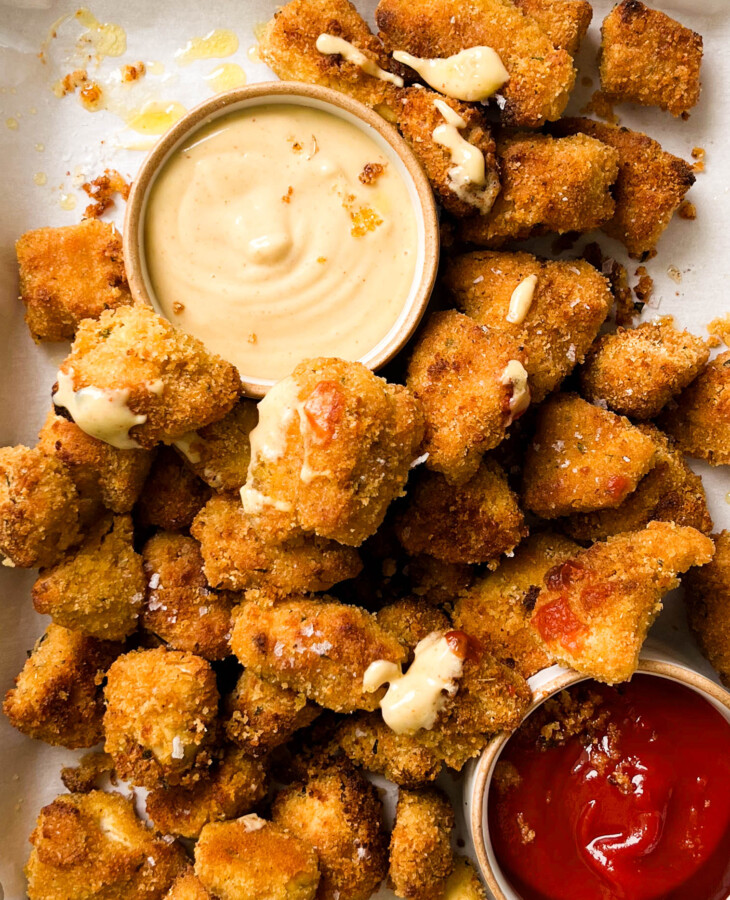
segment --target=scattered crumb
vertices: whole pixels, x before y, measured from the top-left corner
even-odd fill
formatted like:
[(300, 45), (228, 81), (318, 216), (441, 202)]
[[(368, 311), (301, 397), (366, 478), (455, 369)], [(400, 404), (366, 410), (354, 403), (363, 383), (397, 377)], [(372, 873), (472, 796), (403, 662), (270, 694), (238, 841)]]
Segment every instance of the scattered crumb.
[(106, 169), (104, 173), (92, 181), (82, 184), (82, 188), (94, 202), (85, 208), (84, 218), (99, 218), (106, 210), (115, 205), (113, 195), (118, 193), (126, 202), (130, 191), (130, 185), (118, 171), (113, 169)]
[(616, 302), (616, 323), (622, 327), (627, 327), (633, 324), (635, 318), (643, 309), (643, 301), (634, 301), (628, 280), (628, 273), (625, 267), (616, 260), (611, 259), (608, 271), (603, 270), (610, 283)]
[(730, 312), (711, 321), (707, 327), (707, 331), (716, 338), (720, 338), (724, 342), (726, 346), (730, 347)]
[(670, 265), (667, 269), (667, 273), (670, 278), (677, 284), (681, 283), (682, 278), (682, 274), (679, 268), (674, 265)]
[(536, 835), (534, 829), (530, 828), (524, 818), (524, 814), (521, 812), (517, 814), (517, 822), (520, 833), (521, 840), (523, 844), (531, 843), (535, 838)]
[(677, 212), (678, 216), (682, 219), (689, 220), (695, 220), (697, 216), (697, 211), (694, 203), (685, 200), (680, 205)]
[(133, 64), (128, 64), (122, 67), (121, 71), (122, 75), (122, 81), (126, 83), (130, 83), (138, 80), (146, 74), (146, 67), (144, 62), (140, 61)]
[(112, 758), (108, 754), (101, 752), (91, 752), (84, 755), (81, 759), (78, 766), (70, 766), (61, 768), (61, 779), (65, 787), (72, 793), (87, 793), (97, 787), (97, 781), (105, 774), (110, 773), (112, 785), (116, 785), (117, 781)]
[(362, 171), (358, 177), (360, 182), (365, 185), (373, 185), (377, 180), (385, 171), (385, 165), (378, 163), (366, 163)]
[(704, 148), (698, 147), (694, 147), (691, 152), (691, 156), (695, 161), (692, 168), (695, 173), (705, 172), (705, 164), (706, 152)]
[(88, 83), (88, 77), (86, 69), (77, 69), (65, 76), (53, 85), (53, 93), (59, 98), (74, 92), (78, 87)]
[(644, 304), (648, 303), (653, 293), (654, 282), (644, 266), (639, 266), (634, 273), (639, 279), (638, 283), (632, 288), (637, 299)]
[(322, 256), (321, 256), (317, 258), (317, 262), (320, 264), (322, 264), (326, 263), (327, 259), (326, 257)]
[(611, 124), (619, 124), (619, 117), (615, 114), (613, 106), (609, 98), (601, 91), (598, 90), (593, 93), (591, 98), (585, 107), (581, 109), (581, 114), (593, 114)]
[(252, 334), (249, 334), (247, 339), (249, 344), (255, 344), (257, 341), (257, 335), (254, 333), (250, 333)]
[(289, 204), (291, 200), (293, 193), (293, 187), (289, 186), (286, 194), (281, 198), (283, 202)]
[(172, 305), (173, 311), (177, 314), (181, 314), (185, 308), (184, 304), (178, 301), (174, 301)]

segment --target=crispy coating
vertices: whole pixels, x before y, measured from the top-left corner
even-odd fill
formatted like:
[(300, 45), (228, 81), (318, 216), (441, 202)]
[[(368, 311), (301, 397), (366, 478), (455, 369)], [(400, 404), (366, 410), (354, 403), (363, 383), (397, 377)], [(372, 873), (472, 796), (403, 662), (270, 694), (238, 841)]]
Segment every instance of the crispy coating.
[(68, 766), (62, 767), (60, 775), (64, 785), (70, 793), (88, 793), (96, 788), (98, 782), (103, 776), (109, 775), (111, 783), (117, 785), (113, 761), (109, 755), (103, 752), (93, 751), (83, 755), (77, 766)]
[[(613, 298), (606, 278), (584, 260), (548, 261), (523, 252), (478, 251), (450, 257), (446, 265), (442, 283), (462, 312), (492, 330), (511, 335), (526, 349), (525, 367), (528, 371), (532, 402), (539, 403), (582, 361), (612, 305)], [(527, 313), (521, 323), (507, 322), (511, 296), (519, 284), (532, 275), (538, 278)]]
[(462, 484), (476, 473), (484, 453), (501, 442), (511, 421), (510, 402), (513, 396), (513, 383), (503, 376), (510, 360), (524, 363), (525, 350), (512, 336), (488, 329), (454, 310), (432, 314), (415, 345), (408, 369), (407, 384), (423, 407), (426, 424), (426, 431), (422, 449), (427, 452), (426, 467), (442, 473), (453, 484)]
[(243, 397), (224, 418), (188, 435), (175, 445), (190, 467), (198, 476), (217, 492), (238, 492), (245, 482), (250, 459), (250, 447), (249, 434), (257, 424), (258, 416), (256, 402)]
[(640, 650), (650, 626), (660, 610), (662, 596), (680, 583), (677, 575), (696, 565), (702, 566), (711, 560), (715, 547), (709, 538), (694, 529), (663, 522), (651, 522), (644, 530), (617, 535), (595, 545), (546, 572), (531, 620), (533, 626), (557, 660), (581, 673), (610, 684), (628, 680), (636, 669)]
[(679, 448), (690, 456), (706, 460), (713, 466), (730, 464), (730, 350), (714, 358), (694, 381), (681, 393), (676, 402), (666, 409), (660, 421), (661, 427), (675, 439)]
[(518, 241), (548, 233), (583, 232), (593, 230), (612, 218), (616, 207), (610, 190), (617, 178), (619, 155), (615, 149), (593, 138), (580, 134), (561, 138), (525, 132), (505, 133), (498, 140), (497, 149), (502, 189), (488, 216), (476, 216), (459, 222), (459, 235), (463, 241), (497, 249), (510, 241)]
[(126, 405), (133, 414), (146, 416), (146, 420), (130, 429), (130, 436), (146, 449), (160, 442), (170, 443), (187, 433), (216, 421), (230, 411), (242, 392), (240, 378), (234, 366), (206, 350), (200, 341), (175, 329), (171, 324), (147, 307), (135, 306), (106, 311), (96, 320), (86, 320), (79, 326), (69, 355), (61, 365), (60, 371), (71, 378), (74, 392), (90, 386), (103, 390), (128, 391)]
[(715, 543), (715, 555), (711, 562), (700, 568), (691, 569), (683, 581), (685, 602), (687, 607), (689, 625), (702, 652), (716, 670), (725, 685), (730, 685), (730, 531), (726, 530), (713, 536)]
[(345, 760), (311, 773), (307, 781), (286, 787), (277, 794), (272, 807), (272, 821), (314, 846), (318, 857), (321, 877), (317, 893), (318, 900), (367, 900), (377, 889), (387, 872), (387, 850), (386, 837), (381, 824), (382, 806), (375, 787)]
[(620, 328), (616, 333), (604, 335), (590, 350), (580, 373), (582, 395), (592, 401), (604, 400), (614, 412), (637, 419), (653, 419), (673, 396), (677, 395), (695, 379), (709, 359), (709, 350), (704, 340), (685, 331), (678, 331), (669, 318), (646, 322), (633, 329)]
[(100, 317), (102, 311), (132, 304), (124, 268), (121, 236), (113, 224), (88, 218), (75, 226), (47, 227), (27, 232), (16, 241), (16, 251), (19, 269), (21, 299), (26, 307), (25, 319), (35, 342), (73, 340), (77, 327), (83, 319)]
[(0, 448), (0, 552), (11, 561), (12, 565), (27, 568), (53, 565), (80, 539), (81, 501), (68, 469), (61, 461), (38, 448), (21, 446)]
[(3, 710), (13, 727), (32, 738), (71, 749), (92, 746), (101, 740), (103, 709), (102, 684), (106, 671), (121, 650), (121, 645), (88, 637), (51, 623), (35, 645), (15, 683), (5, 696)]
[(225, 729), (227, 738), (254, 757), (265, 756), (276, 747), (286, 743), (297, 730), (310, 725), (319, 714), (318, 708), (307, 700), (303, 694), (282, 687), (275, 683), (264, 681), (247, 668), (241, 674), (232, 693), (225, 698)]
[(254, 516), (263, 514), (268, 521), (275, 509), (285, 528), (297, 527), (349, 546), (358, 546), (378, 529), (392, 500), (401, 494), (424, 434), (420, 406), (405, 386), (388, 384), (360, 363), (320, 358), (301, 362), (290, 376), (277, 383), (259, 405), (259, 424), (251, 435), (252, 456), (247, 483), (241, 491), (244, 508)]
[(144, 598), (145, 580), (141, 557), (134, 551), (132, 519), (129, 515), (114, 516), (109, 514), (96, 523), (77, 550), (68, 552), (61, 561), (54, 566), (42, 570), (32, 589), (33, 604), (36, 611), (51, 617), (55, 623), (96, 638), (118, 641), (123, 640), (136, 630), (138, 615)]
[(454, 627), (476, 637), (490, 653), (502, 661), (512, 660), (526, 679), (552, 663), (551, 657), (528, 621), (546, 572), (579, 552), (580, 548), (572, 541), (560, 535), (544, 532), (532, 536), (520, 545), (512, 559), (505, 560), (497, 571), (479, 578), (472, 587), (457, 599), (454, 609)]
[(583, 118), (568, 118), (558, 122), (553, 130), (561, 136), (580, 133), (589, 135), (614, 148), (619, 154), (617, 178), (612, 192), (616, 205), (613, 217), (601, 226), (603, 232), (623, 242), (632, 257), (639, 258), (653, 249), (695, 179), (690, 165), (683, 160), (663, 150), (657, 141), (640, 132), (632, 131), (627, 128)]
[(591, 22), (593, 11), (590, 3), (585, 0), (513, 0), (515, 5), (538, 23), (556, 49), (565, 49), (571, 56), (575, 56)]
[(536, 430), (527, 453), (523, 470), (522, 494), (525, 508), (547, 519), (579, 512), (618, 507), (636, 488), (640, 480), (656, 463), (656, 445), (650, 436), (643, 433), (626, 419), (591, 404), (574, 394), (557, 394), (547, 400), (539, 411)]
[(455, 823), (454, 813), (448, 798), (440, 791), (434, 788), (425, 788), (418, 790), (401, 789), (399, 793), (394, 825), (391, 837), (389, 877), (397, 896), (406, 900), (442, 900), (447, 878), (452, 873), (454, 863), (450, 840)]
[(168, 531), (183, 531), (188, 529), (197, 515), (211, 497), (212, 491), (180, 458), (172, 448), (163, 446), (158, 450), (135, 509), (135, 519), (144, 528), (156, 527)]
[(203, 886), (199, 879), (195, 876), (193, 867), (189, 866), (175, 881), (168, 892), (164, 897), (164, 900), (213, 900), (212, 896)]
[(175, 835), (187, 838), (197, 838), (204, 825), (209, 822), (235, 818), (250, 812), (265, 795), (267, 789), (265, 768), (262, 762), (254, 759), (238, 748), (229, 747), (206, 775), (192, 785), (154, 788), (148, 795), (146, 801), (146, 811), (156, 829), (162, 833)]
[(527, 533), (523, 515), (519, 508), (516, 495), (510, 490), (505, 474), (496, 462), (485, 458), (476, 473), (465, 483), (455, 488), (438, 472), (427, 472), (420, 477), (408, 496), (408, 505), (396, 521), (396, 533), (404, 549), (410, 554), (425, 553), (445, 562), (469, 564), (487, 563), (490, 568), (496, 568), (502, 555), (511, 552)]
[(207, 661), (188, 652), (157, 648), (130, 652), (118, 658), (108, 671), (104, 695), (107, 706), (104, 718), (105, 749), (113, 758), (118, 775), (133, 784), (150, 788), (167, 785), (190, 784), (199, 779), (210, 763), (210, 749), (215, 737), (215, 721), (218, 711), (218, 695), (215, 674)]
[(203, 829), (195, 849), (195, 873), (204, 886), (218, 900), (240, 900), (245, 897), (260, 900), (314, 900), (320, 878), (317, 856), (311, 844), (297, 837), (281, 827), (252, 814), (232, 821), (208, 824)]
[(381, 37), (389, 50), (405, 50), (416, 56), (429, 58), (450, 56), (466, 48), (482, 45), (490, 46), (497, 52), (509, 74), (509, 81), (499, 90), (505, 101), (500, 117), (504, 123), (513, 125), (536, 126), (559, 118), (566, 106), (575, 80), (575, 72), (570, 55), (565, 50), (556, 49), (537, 23), (505, 0), (474, 0), (468, 4), (453, 0), (380, 0), (375, 14)]
[(374, 710), (385, 691), (366, 693), (362, 685), (364, 673), (372, 662), (383, 659), (397, 663), (405, 659), (406, 653), (400, 643), (379, 625), (373, 615), (360, 608), (343, 604), (326, 597), (293, 597), (267, 607), (252, 599), (240, 605), (234, 613), (234, 627), (231, 646), (238, 660), (262, 678), (304, 694), (320, 705), (338, 712), (351, 712), (357, 709)]
[(451, 606), (455, 597), (462, 591), (469, 588), (474, 581), (475, 569), (470, 566), (445, 563), (427, 555), (418, 555), (407, 560), (406, 567), (411, 592), (415, 597), (423, 599), (435, 606)]
[[(473, 864), (468, 858), (458, 856), (454, 857), (454, 869), (447, 880), (442, 900), (488, 900), (487, 895), (481, 880)], [(186, 900), (186, 898), (176, 898), (176, 900)], [(194, 896), (191, 900), (197, 900)]]
[(657, 106), (677, 116), (687, 112), (698, 102), (700, 91), (700, 71), (703, 49), (702, 37), (661, 11), (647, 7), (639, 0), (624, 0), (613, 8), (603, 22), (600, 65), (601, 88), (612, 102), (633, 102), (648, 106)]
[(377, 623), (396, 638), (402, 646), (407, 649), (409, 662), (413, 657), (413, 652), (417, 644), (434, 631), (446, 632), (450, 630), (451, 622), (444, 613), (424, 600), (413, 597), (407, 597), (393, 602), (380, 609), (376, 615)]
[(145, 826), (136, 816), (131, 800), (115, 792), (94, 791), (84, 794), (63, 794), (41, 809), (36, 827), (29, 839), (33, 846), (26, 868), (29, 900), (161, 900), (176, 877), (185, 867), (186, 857), (182, 845), (164, 839)]
[(618, 508), (571, 515), (562, 526), (576, 539), (584, 541), (601, 540), (621, 532), (638, 531), (652, 521), (665, 521), (695, 528), (704, 533), (712, 531), (712, 521), (709, 514), (702, 479), (691, 470), (683, 456), (674, 446), (674, 442), (652, 425), (644, 424), (637, 427), (654, 440), (657, 447), (656, 464)]
[(220, 592), (209, 589), (203, 570), (203, 561), (198, 542), (189, 537), (167, 532), (160, 532), (147, 541), (143, 549), (146, 601), (141, 614), (141, 625), (144, 630), (156, 635), (174, 649), (188, 651), (209, 660), (218, 660), (230, 655), (231, 614), (236, 598), (224, 591)]
[(260, 589), (274, 598), (304, 591), (324, 591), (341, 581), (356, 577), (362, 566), (357, 550), (327, 539), (297, 531), (287, 534), (284, 538), (266, 528), (266, 506), (256, 518), (246, 513), (238, 497), (215, 495), (195, 518), (191, 532), (201, 543), (201, 550), (205, 563), (205, 572), (209, 585), (238, 591), (253, 588)]
[[(403, 136), (422, 164), (434, 191), (446, 210), (455, 216), (464, 217), (475, 213), (486, 214), (492, 207), (500, 188), (499, 171), (496, 154), (496, 145), (483, 112), (478, 106), (449, 98), (421, 86), (404, 89), (401, 93), (397, 114), (399, 127)], [(470, 144), (479, 149), (485, 159), (485, 184), (481, 186), (470, 183), (462, 189), (455, 187), (449, 175), (454, 166), (450, 151), (433, 139), (434, 130), (446, 121), (434, 103), (437, 99), (446, 104), (464, 120), (466, 127), (459, 127), (459, 135)]]

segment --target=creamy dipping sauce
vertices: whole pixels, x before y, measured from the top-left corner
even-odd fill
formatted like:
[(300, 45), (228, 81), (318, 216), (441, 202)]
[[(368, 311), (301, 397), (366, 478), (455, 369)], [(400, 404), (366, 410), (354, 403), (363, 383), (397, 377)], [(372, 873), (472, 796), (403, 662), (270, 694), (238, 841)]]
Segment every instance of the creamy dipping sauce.
[(268, 104), (233, 112), (195, 133), (165, 164), (150, 193), (145, 223), (146, 258), (151, 285), (159, 310), (178, 328), (201, 339), (208, 348), (236, 365), (244, 377), (276, 380), (286, 375), (304, 358), (330, 355), (352, 360), (362, 359), (386, 337), (403, 310), (414, 279), (418, 250), (416, 218), (407, 185), (394, 164), (362, 128), (324, 110), (291, 104)]
[(445, 58), (420, 58), (403, 51), (396, 50), (393, 54), (395, 60), (407, 65), (419, 74), (427, 84), (444, 94), (455, 99), (474, 102), (486, 100), (500, 88), (510, 77), (497, 52), (487, 46), (475, 46)]

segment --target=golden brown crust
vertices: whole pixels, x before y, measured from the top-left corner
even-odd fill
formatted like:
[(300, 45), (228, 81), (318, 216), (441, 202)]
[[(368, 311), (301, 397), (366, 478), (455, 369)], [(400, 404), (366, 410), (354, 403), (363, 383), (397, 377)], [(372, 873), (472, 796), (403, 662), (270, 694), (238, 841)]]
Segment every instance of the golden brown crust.
[(381, 608), (376, 615), (377, 623), (396, 638), (402, 646), (406, 648), (409, 654), (409, 662), (413, 657), (413, 651), (418, 643), (434, 631), (445, 632), (450, 630), (450, 621), (447, 616), (424, 600), (410, 597), (395, 601)]
[(189, 866), (175, 881), (168, 892), (164, 897), (164, 900), (213, 900), (212, 896), (203, 886), (194, 873), (193, 867)]
[(725, 685), (730, 685), (730, 531), (726, 530), (713, 536), (715, 543), (715, 555), (711, 562), (705, 566), (691, 570), (683, 580), (685, 602), (687, 606), (688, 622), (702, 652), (716, 670)]
[(450, 842), (451, 833), (455, 824), (454, 812), (448, 799), (442, 792), (433, 787), (417, 790), (400, 789), (399, 793), (394, 825), (391, 837), (389, 877), (397, 896), (409, 900), (442, 900), (447, 879), (453, 869), (454, 860)]
[(135, 519), (142, 528), (156, 527), (166, 531), (174, 532), (188, 530), (197, 515), (211, 497), (212, 491), (180, 458), (172, 448), (163, 446), (158, 449), (135, 508)]
[(61, 769), (61, 779), (67, 790), (71, 793), (88, 793), (98, 787), (97, 783), (103, 776), (108, 775), (112, 784), (116, 785), (116, 775), (112, 758), (105, 752), (93, 751), (83, 755), (77, 766), (66, 766)]
[[(488, 900), (485, 889), (473, 863), (465, 857), (456, 856), (454, 860), (454, 869), (447, 880), (442, 900)], [(185, 898), (179, 898), (179, 900), (185, 900)], [(197, 898), (191, 898), (191, 900), (197, 900)]]
[(556, 48), (566, 50), (571, 56), (575, 56), (591, 22), (593, 11), (590, 3), (585, 0), (514, 0), (514, 4), (527, 15), (534, 19)]

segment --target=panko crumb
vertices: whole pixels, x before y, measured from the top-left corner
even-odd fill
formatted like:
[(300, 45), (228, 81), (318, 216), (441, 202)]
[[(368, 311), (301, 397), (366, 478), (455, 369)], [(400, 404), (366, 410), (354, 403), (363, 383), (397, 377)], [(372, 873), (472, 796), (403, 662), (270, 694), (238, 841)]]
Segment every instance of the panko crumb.
[(644, 266), (639, 266), (636, 270), (634, 274), (639, 279), (637, 284), (633, 288), (634, 293), (638, 301), (645, 305), (649, 302), (654, 290), (654, 282)]
[(373, 185), (377, 180), (385, 171), (385, 165), (380, 163), (366, 163), (359, 175), (358, 178), (361, 183), (365, 185)]
[(586, 115), (592, 114), (601, 119), (611, 124), (619, 124), (620, 120), (614, 110), (614, 106), (609, 96), (600, 90), (595, 90), (587, 104), (580, 110), (581, 114)]
[(730, 313), (728, 313), (711, 321), (707, 326), (707, 331), (713, 336), (722, 340), (726, 346), (730, 347)]
[(143, 77), (146, 73), (146, 67), (145, 63), (141, 61), (134, 62), (136, 63), (124, 65), (121, 70), (122, 81), (125, 83), (131, 83), (136, 81)]
[(695, 173), (701, 173), (705, 171), (706, 151), (703, 147), (694, 147), (691, 152), (692, 157), (695, 161), (692, 167)]
[[(697, 217), (697, 210), (694, 203), (685, 200), (680, 205), (677, 211), (677, 215), (684, 220), (694, 221)], [(693, 167), (693, 171), (697, 171), (694, 167)]]
[(91, 181), (82, 184), (82, 188), (94, 202), (87, 206), (84, 213), (84, 218), (98, 218), (108, 209), (115, 206), (114, 195), (118, 193), (125, 202), (128, 198), (131, 186), (116, 169), (105, 169), (104, 173)]

